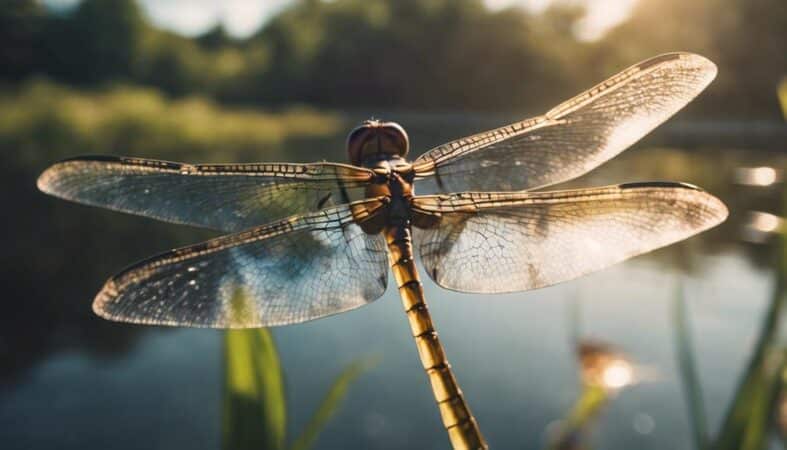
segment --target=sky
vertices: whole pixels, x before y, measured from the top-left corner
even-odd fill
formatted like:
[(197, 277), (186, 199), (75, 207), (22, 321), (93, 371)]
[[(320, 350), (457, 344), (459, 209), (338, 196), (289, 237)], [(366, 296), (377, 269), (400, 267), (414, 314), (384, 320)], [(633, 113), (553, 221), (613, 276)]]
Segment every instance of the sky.
[[(188, 36), (194, 36), (206, 31), (221, 22), (230, 35), (241, 38), (246, 37), (255, 31), (267, 20), (289, 4), (293, 0), (138, 0), (149, 17), (158, 26)], [(605, 31), (627, 18), (637, 0), (573, 0), (585, 5), (589, 14), (578, 24), (577, 34), (581, 39), (592, 40), (601, 37)], [(484, 0), (490, 9), (501, 9), (513, 6), (519, 6), (531, 11), (540, 11), (556, 0)], [(57, 7), (69, 7), (80, 0), (43, 0), (47, 4)]]

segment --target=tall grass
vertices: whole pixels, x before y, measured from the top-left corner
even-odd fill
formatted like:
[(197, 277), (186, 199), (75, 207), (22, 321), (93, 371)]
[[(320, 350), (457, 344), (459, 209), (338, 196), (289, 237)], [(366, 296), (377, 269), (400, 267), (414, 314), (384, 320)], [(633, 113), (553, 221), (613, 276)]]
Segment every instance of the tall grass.
[(373, 358), (360, 359), (350, 364), (337, 376), (310, 420), (298, 436), (288, 440), (287, 431), (287, 405), (283, 372), (274, 340), (269, 331), (264, 329), (251, 329), (227, 330), (224, 341), (225, 377), (223, 423), (223, 447), (230, 450), (307, 450), (315, 444), (320, 434), (338, 410), (345, 396), (356, 379), (377, 364), (377, 360)]
[(0, 91), (0, 149), (4, 157), (16, 161), (23, 167), (49, 162), (78, 154), (120, 154), (136, 156), (155, 156), (201, 162), (235, 161), (247, 158), (260, 159), (260, 155), (281, 157), (282, 144), (289, 139), (305, 139), (333, 136), (346, 126), (338, 115), (301, 107), (274, 112), (222, 108), (204, 97), (190, 97), (173, 100), (153, 89), (121, 85), (110, 86), (94, 91), (76, 91), (42, 79), (22, 84), (18, 89)]
[[(787, 368), (787, 345), (784, 341), (785, 331), (784, 315), (787, 302), (787, 233), (783, 230), (777, 234), (774, 270), (774, 285), (769, 305), (762, 323), (756, 345), (715, 438), (709, 440), (704, 429), (704, 409), (701, 403), (700, 384), (696, 374), (696, 362), (688, 335), (688, 325), (686, 321), (682, 297), (676, 297), (677, 308), (675, 318), (678, 347), (678, 362), (689, 403), (696, 448), (702, 450), (709, 448), (716, 450), (756, 450), (765, 449), (774, 427), (778, 410), (785, 395)], [(784, 194), (783, 214), (787, 214), (787, 193)]]
[(679, 369), (688, 408), (695, 449), (700, 450), (706, 450), (709, 445), (708, 441), (707, 420), (703, 399), (701, 383), (694, 362), (696, 358), (692, 341), (689, 320), (683, 288), (681, 285), (676, 293), (673, 309), (673, 321), (675, 325), (676, 343), (676, 349)]
[(568, 414), (560, 423), (553, 436), (548, 436), (547, 450), (579, 450), (588, 447), (588, 435), (602, 409), (611, 399), (610, 394), (603, 387), (594, 385), (583, 385), (581, 392)]
[(283, 449), (285, 440), (287, 416), (283, 374), (277, 350), (270, 332), (264, 328), (250, 330), (231, 330), (226, 332), (224, 341), (225, 373), (225, 385), (223, 423), (224, 447), (236, 449), (252, 448), (261, 449)]
[(787, 75), (780, 82), (777, 88), (777, 96), (779, 100), (784, 118), (787, 122)]

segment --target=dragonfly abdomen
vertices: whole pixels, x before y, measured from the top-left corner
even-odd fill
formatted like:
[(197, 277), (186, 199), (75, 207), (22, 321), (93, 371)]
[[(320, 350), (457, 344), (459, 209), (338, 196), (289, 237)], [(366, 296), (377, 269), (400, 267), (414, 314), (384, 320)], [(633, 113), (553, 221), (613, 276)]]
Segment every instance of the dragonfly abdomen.
[(426, 304), (422, 285), (413, 258), (410, 226), (405, 224), (388, 226), (384, 230), (389, 252), (389, 258), (422, 365), (429, 378), (435, 398), (439, 408), (442, 420), (454, 449), (487, 449), (488, 446), (480, 431), (479, 427), (469, 408), (448, 361), (443, 347), (435, 330)]

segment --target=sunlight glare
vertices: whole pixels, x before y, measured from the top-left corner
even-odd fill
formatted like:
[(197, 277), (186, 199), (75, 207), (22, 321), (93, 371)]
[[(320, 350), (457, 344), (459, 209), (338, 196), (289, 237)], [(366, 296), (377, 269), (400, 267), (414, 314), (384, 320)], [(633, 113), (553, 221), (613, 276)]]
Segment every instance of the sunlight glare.
[[(631, 14), (637, 0), (574, 0), (577, 4), (582, 5), (586, 10), (586, 16), (579, 20), (574, 31), (578, 39), (588, 41), (598, 40), (609, 30), (627, 19)], [(492, 10), (499, 10), (510, 7), (520, 7), (535, 13), (541, 12), (553, 4), (560, 3), (553, 0), (485, 0), (486, 6)]]
[(781, 181), (781, 173), (772, 167), (763, 166), (761, 167), (741, 167), (736, 170), (735, 177), (736, 183), (743, 185), (754, 186), (769, 186), (777, 182)]
[(752, 228), (762, 232), (768, 233), (777, 231), (781, 227), (782, 219), (778, 216), (769, 213), (759, 212), (754, 212), (750, 215), (751, 220), (750, 224)]
[(632, 383), (633, 377), (633, 371), (631, 365), (622, 359), (617, 359), (610, 362), (604, 369), (602, 376), (603, 385), (608, 389), (619, 389)]
[(754, 243), (764, 243), (775, 233), (780, 232), (784, 227), (784, 219), (776, 215), (764, 212), (756, 211), (750, 211), (747, 215), (746, 219), (742, 228), (742, 238), (746, 241)]

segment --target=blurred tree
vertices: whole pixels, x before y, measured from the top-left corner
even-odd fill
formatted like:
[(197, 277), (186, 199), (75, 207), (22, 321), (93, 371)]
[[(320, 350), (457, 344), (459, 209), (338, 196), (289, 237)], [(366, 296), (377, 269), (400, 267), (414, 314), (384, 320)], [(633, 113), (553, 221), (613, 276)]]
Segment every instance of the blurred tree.
[(268, 44), (272, 54), (269, 67), (259, 75), (260, 83), (255, 98), (264, 102), (297, 101), (346, 106), (370, 106), (445, 109), (504, 107), (510, 108), (527, 104), (540, 103), (565, 81), (556, 58), (540, 44), (548, 39), (538, 35), (537, 18), (517, 8), (490, 14), (480, 0), (432, 0), (428, 1), (340, 0), (328, 3), (306, 0), (297, 3), (274, 19), (252, 39)]
[(223, 25), (219, 23), (211, 29), (195, 38), (196, 42), (201, 46), (208, 49), (217, 49), (232, 44), (232, 40), (227, 33)]
[(787, 0), (716, 0), (715, 13), (717, 17), (713, 44), (720, 68), (719, 89), (728, 105), (734, 105), (735, 109), (728, 109), (729, 113), (738, 116), (749, 116), (764, 115), (771, 117), (779, 117), (779, 103), (773, 92), (779, 81), (787, 72)]
[(540, 14), (515, 7), (491, 12), (481, 0), (295, 0), (249, 39), (233, 41), (221, 24), (193, 39), (151, 27), (134, 0), (84, 0), (69, 11), (49, 11), (34, 0), (10, 0), (0, 11), (0, 78), (15, 81), (40, 73), (74, 84), (89, 85), (120, 79), (156, 86), (172, 96), (198, 92), (226, 102), (252, 104), (308, 103), (325, 106), (447, 110), (475, 109), (522, 110), (538, 112), (626, 66), (659, 53), (678, 50), (698, 52), (719, 63), (719, 78), (702, 98), (688, 109), (718, 115), (775, 118), (780, 114), (773, 92), (777, 83), (787, 72), (787, 5), (784, 0), (639, 0), (630, 18), (593, 43), (579, 41), (573, 31), (586, 12), (573, 0), (555, 0)]
[(39, 41), (45, 18), (45, 11), (36, 0), (11, 0), (4, 3), (0, 10), (0, 48), (0, 78), (17, 80), (39, 69), (38, 60), (41, 56), (38, 52)]
[(137, 5), (133, 0), (83, 0), (75, 10), (63, 16), (53, 16), (44, 36), (45, 55), (50, 73), (74, 83), (89, 84), (116, 78), (129, 79), (138, 74), (141, 47), (144, 34), (149, 29)]
[(171, 95), (184, 95), (191, 92), (204, 90), (206, 86), (206, 79), (209, 75), (210, 69), (204, 61), (203, 53), (194, 41), (171, 33), (156, 30), (148, 33), (144, 42), (144, 46), (140, 56), (138, 67), (138, 79), (144, 83), (156, 86)]
[(690, 2), (679, 0), (640, 0), (633, 12), (631, 18), (610, 32), (595, 46), (592, 58), (599, 63), (587, 67), (608, 73), (613, 69), (659, 53), (678, 50), (692, 51), (705, 55), (719, 65), (719, 75), (700, 104), (691, 105), (689, 109), (701, 107), (717, 116), (721, 114), (737, 117), (778, 117), (778, 104), (772, 92), (780, 79), (787, 71), (787, 3), (783, 0), (706, 0)]

